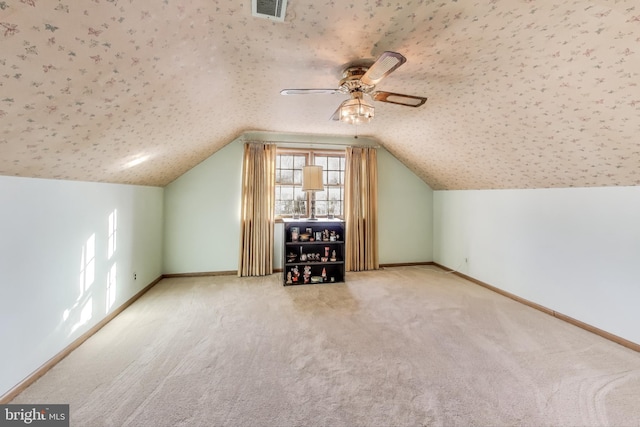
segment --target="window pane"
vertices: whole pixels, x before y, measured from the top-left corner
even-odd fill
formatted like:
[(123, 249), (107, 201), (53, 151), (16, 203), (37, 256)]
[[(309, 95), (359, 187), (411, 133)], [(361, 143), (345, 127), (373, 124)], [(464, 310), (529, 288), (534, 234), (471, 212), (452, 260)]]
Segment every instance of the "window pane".
[(292, 184), (294, 183), (293, 178), (293, 171), (284, 169), (285, 170), (281, 170), (280, 183), (283, 184)]
[(292, 186), (281, 186), (281, 199), (284, 200), (293, 200), (293, 195), (294, 191)]
[(343, 215), (343, 202), (341, 201), (335, 201), (330, 203), (330, 208), (334, 209), (333, 210), (334, 215), (341, 216)]
[(327, 200), (327, 191), (326, 186), (324, 191), (321, 191), (315, 192), (315, 199), (318, 200)]
[(341, 183), (340, 178), (340, 172), (334, 171), (329, 171), (328, 173), (328, 177), (327, 184), (330, 185), (337, 185)]
[(278, 215), (293, 215), (293, 198), (294, 186), (276, 186), (276, 199), (275, 203), (276, 207), (275, 214)]
[(282, 155), (281, 158), (281, 168), (286, 168), (291, 169), (293, 166), (293, 156), (291, 155)]
[(302, 185), (302, 170), (299, 170), (297, 169), (293, 171), (294, 180), (293, 183), (298, 185)]
[(293, 197), (297, 200), (306, 200), (306, 193), (301, 190), (301, 187), (295, 187)]
[(306, 162), (306, 156), (302, 155), (297, 155), (295, 156), (294, 165), (296, 169), (300, 169), (305, 166)]
[(328, 160), (328, 165), (327, 169), (332, 170), (339, 170), (340, 168), (340, 158), (336, 157), (329, 157)]
[(316, 156), (315, 159), (314, 164), (317, 165), (322, 166), (326, 171), (327, 167), (327, 157), (325, 156)]
[(315, 207), (316, 205), (316, 215), (319, 216), (326, 216), (327, 214), (327, 203), (326, 201), (322, 201), (316, 200)]
[(276, 201), (275, 204), (275, 214), (278, 215), (284, 215), (289, 213), (286, 210), (286, 203), (282, 201)]
[(342, 194), (343, 192), (341, 187), (329, 187), (328, 190), (329, 195), (328, 196), (328, 200), (334, 201), (338, 201), (343, 199)]
[(307, 216), (307, 203), (306, 199), (297, 197), (292, 203), (293, 205), (293, 211), (294, 213), (298, 213), (303, 216)]

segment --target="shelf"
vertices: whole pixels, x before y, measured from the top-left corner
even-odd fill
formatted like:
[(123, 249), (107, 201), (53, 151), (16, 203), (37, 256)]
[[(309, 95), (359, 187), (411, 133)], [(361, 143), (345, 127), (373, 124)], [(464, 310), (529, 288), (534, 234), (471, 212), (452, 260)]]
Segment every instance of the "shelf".
[[(313, 221), (297, 220), (293, 221), (289, 220), (284, 221), (283, 249), (283, 282), (285, 286), (309, 284), (329, 284), (343, 282), (345, 277), (345, 225), (343, 220), (334, 219), (329, 221), (325, 220)], [(323, 232), (325, 238), (329, 235), (340, 238), (336, 240), (319, 240), (310, 241), (290, 240), (304, 232), (313, 237), (315, 233)], [(318, 255), (325, 256), (328, 250), (336, 257), (337, 261), (308, 260), (302, 261), (298, 258), (302, 255), (308, 256)], [(317, 282), (308, 281), (311, 277), (325, 275), (327, 281)], [(287, 261), (287, 256), (295, 254), (297, 259), (291, 262)], [(291, 280), (295, 278), (299, 280)]]
[(312, 241), (314, 242), (308, 241), (303, 242), (299, 241), (294, 241), (292, 242), (288, 242), (284, 243), (288, 246), (301, 245), (303, 246), (308, 245), (316, 245), (339, 244), (343, 244), (346, 242), (342, 241)]
[(298, 265), (308, 265), (312, 266), (321, 265), (335, 265), (344, 264), (344, 261), (328, 261), (324, 262), (320, 261), (298, 261), (296, 262), (285, 262), (285, 265), (289, 265), (293, 266)]

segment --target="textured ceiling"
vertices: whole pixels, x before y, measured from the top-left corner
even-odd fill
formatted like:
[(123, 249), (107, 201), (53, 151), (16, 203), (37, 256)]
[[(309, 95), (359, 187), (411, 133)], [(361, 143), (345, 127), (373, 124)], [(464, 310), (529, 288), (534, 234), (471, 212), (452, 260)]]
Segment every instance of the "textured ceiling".
[[(0, 174), (164, 186), (247, 130), (334, 135), (368, 135), (373, 137), (435, 189), (521, 188), (585, 186), (640, 185), (640, 4), (635, 0), (564, 1), (502, 0), (473, 1), (289, 0), (284, 24), (251, 17), (251, 0), (85, 0), (0, 0)], [(386, 49), (405, 54), (407, 62), (378, 85), (379, 90), (428, 96), (427, 104), (417, 109), (376, 102), (376, 117), (370, 125), (356, 127), (328, 120), (345, 95), (280, 96), (282, 88), (337, 88), (342, 66), (353, 60), (374, 58)]]

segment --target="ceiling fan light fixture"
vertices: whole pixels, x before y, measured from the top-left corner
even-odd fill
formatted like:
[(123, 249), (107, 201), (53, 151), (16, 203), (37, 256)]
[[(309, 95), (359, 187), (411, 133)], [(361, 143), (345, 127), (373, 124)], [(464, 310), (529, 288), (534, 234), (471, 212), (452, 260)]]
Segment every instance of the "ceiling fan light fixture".
[(365, 124), (370, 122), (374, 116), (374, 107), (360, 97), (355, 97), (345, 101), (339, 106), (339, 120), (346, 123), (358, 125), (359, 124)]

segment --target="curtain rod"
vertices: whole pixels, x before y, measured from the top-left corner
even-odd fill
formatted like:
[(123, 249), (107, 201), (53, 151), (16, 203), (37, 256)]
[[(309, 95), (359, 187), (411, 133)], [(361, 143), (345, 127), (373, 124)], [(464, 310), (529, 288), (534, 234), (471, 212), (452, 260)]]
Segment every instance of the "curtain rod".
[(353, 144), (346, 142), (336, 142), (326, 143), (298, 141), (281, 141), (259, 140), (250, 140), (248, 139), (243, 142), (249, 142), (266, 143), (278, 145), (294, 145), (310, 147), (321, 147), (342, 146), (347, 147), (370, 148), (381, 148), (381, 145), (374, 143), (366, 144)]

